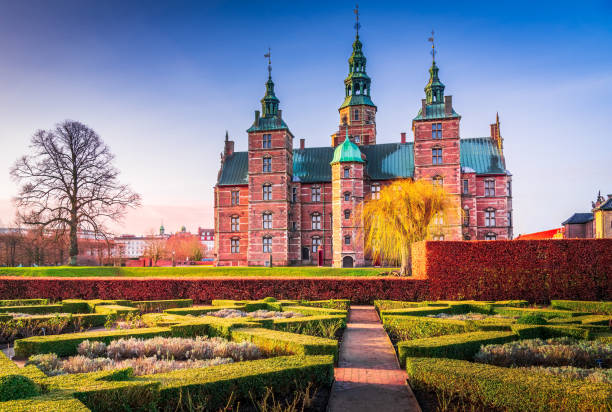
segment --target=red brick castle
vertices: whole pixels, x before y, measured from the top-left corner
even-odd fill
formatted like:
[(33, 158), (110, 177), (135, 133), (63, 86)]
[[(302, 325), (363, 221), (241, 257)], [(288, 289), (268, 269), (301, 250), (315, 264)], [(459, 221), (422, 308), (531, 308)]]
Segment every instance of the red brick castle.
[(349, 73), (345, 81), (345, 99), (339, 109), (339, 127), (331, 136), (331, 147), (305, 147), (304, 140), (294, 149), (294, 136), (283, 119), (272, 81), (270, 65), (265, 95), (248, 132), (248, 152), (234, 152), (234, 142), (226, 135), (215, 192), (215, 259), (218, 266), (274, 264), (278, 265), (323, 264), (338, 267), (365, 266), (372, 263), (364, 251), (364, 227), (358, 211), (362, 202), (377, 197), (382, 187), (396, 179), (426, 179), (443, 186), (451, 197), (451, 209), (433, 222), (431, 231), (433, 240), (512, 239), (512, 212), (511, 175), (506, 169), (498, 116), (491, 126), (491, 136), (461, 139), (459, 130), (461, 117), (453, 108), (452, 97), (444, 95), (445, 86), (440, 80), (434, 54), (430, 75), (418, 113), (412, 121), (414, 141), (408, 143), (404, 132), (400, 142), (377, 143), (376, 120), (377, 109), (371, 98), (371, 80), (366, 72), (366, 60), (358, 32), (349, 61)]

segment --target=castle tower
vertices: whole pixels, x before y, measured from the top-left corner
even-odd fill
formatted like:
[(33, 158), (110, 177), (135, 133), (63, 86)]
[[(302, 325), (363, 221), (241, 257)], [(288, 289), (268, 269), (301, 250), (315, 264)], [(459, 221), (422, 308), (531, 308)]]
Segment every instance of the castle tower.
[(450, 196), (450, 206), (445, 214), (435, 219), (431, 230), (432, 238), (440, 240), (462, 240), (461, 219), (461, 195), (460, 134), (459, 129), (461, 117), (455, 112), (452, 106), (452, 96), (444, 96), (445, 85), (440, 81), (438, 67), (435, 60), (435, 49), (432, 44), (433, 61), (429, 71), (430, 77), (425, 89), (426, 98), (422, 100), (421, 109), (412, 122), (412, 128), (414, 135), (414, 159), (415, 165), (414, 178), (428, 180), (435, 184), (440, 184)]
[(331, 165), (332, 173), (332, 243), (333, 257), (332, 263), (333, 267), (360, 267), (365, 265), (364, 248), (364, 228), (362, 210), (364, 195), (364, 185), (365, 163), (363, 156), (358, 146), (350, 140), (347, 132), (344, 142), (336, 147)]
[(288, 234), (289, 186), (292, 177), (293, 159), (293, 136), (282, 118), (282, 113), (279, 107), (279, 99), (275, 96), (274, 85), (271, 76), (271, 62), (269, 61), (268, 69), (269, 73), (265, 94), (261, 101), (261, 112), (256, 110), (254, 124), (247, 130), (248, 136), (248, 244), (247, 257), (248, 265), (261, 266), (271, 261), (273, 265), (288, 265)]
[(359, 31), (360, 27), (358, 9), (355, 10), (357, 21), (355, 26), (356, 30), (356, 37), (353, 43), (353, 52), (348, 60), (349, 66), (349, 73), (344, 81), (345, 89), (345, 99), (339, 109), (340, 119), (339, 131), (332, 135), (332, 148), (342, 143), (347, 132), (356, 145), (371, 145), (376, 144), (376, 114), (377, 108), (372, 101), (370, 96), (371, 80), (366, 71), (366, 59), (362, 50), (363, 45), (359, 37)]

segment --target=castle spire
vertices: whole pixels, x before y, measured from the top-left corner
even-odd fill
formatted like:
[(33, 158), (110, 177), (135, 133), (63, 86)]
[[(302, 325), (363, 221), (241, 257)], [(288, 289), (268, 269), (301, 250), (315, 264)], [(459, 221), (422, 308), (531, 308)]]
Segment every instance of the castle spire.
[(345, 99), (340, 109), (349, 106), (362, 105), (375, 106), (370, 97), (370, 88), (371, 80), (366, 73), (366, 59), (362, 49), (363, 45), (359, 37), (359, 30), (361, 27), (359, 20), (359, 11), (358, 4), (354, 10), (356, 21), (354, 26), (356, 34), (352, 47), (352, 53), (348, 60), (349, 66), (349, 73), (344, 81), (345, 85)]
[(432, 29), (432, 36), (428, 39), (432, 44), (432, 48), (431, 52), (432, 58), (432, 65), (430, 69), (429, 68), (430, 77), (429, 81), (424, 89), (426, 94), (426, 100), (427, 104), (439, 103), (443, 103), (444, 99), (444, 91), (445, 87), (443, 83), (439, 80), (439, 69), (436, 64), (435, 57), (437, 53), (435, 47), (434, 32)]
[(274, 89), (274, 84), (272, 80), (271, 74), (272, 70), (271, 61), (271, 51), (269, 47), (268, 53), (264, 54), (264, 57), (268, 59), (268, 79), (266, 83), (266, 92), (264, 96), (261, 101), (262, 109), (262, 117), (267, 118), (276, 117), (278, 113), (279, 99), (275, 96)]

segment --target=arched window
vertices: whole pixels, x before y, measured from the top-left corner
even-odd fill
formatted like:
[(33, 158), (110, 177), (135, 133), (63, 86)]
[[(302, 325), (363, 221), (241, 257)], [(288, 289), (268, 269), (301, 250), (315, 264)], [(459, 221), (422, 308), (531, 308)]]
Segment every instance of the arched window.
[(432, 180), (433, 185), (437, 187), (442, 187), (443, 185), (443, 180), (442, 176), (437, 175), (433, 177)]
[(272, 251), (272, 238), (268, 236), (262, 238), (262, 252), (265, 253), (271, 253)]
[(344, 201), (350, 201), (350, 199), (351, 193), (349, 192), (344, 192)]
[(234, 232), (238, 232), (239, 230), (239, 216), (232, 216), (231, 219), (231, 231)]
[(266, 173), (271, 172), (271, 157), (268, 156), (263, 158), (262, 169), (263, 172)]
[(311, 217), (312, 219), (312, 229), (315, 230), (320, 230), (321, 228), (321, 214), (319, 213), (313, 213)]
[(313, 237), (312, 236), (311, 249), (312, 247), (312, 252), (313, 254), (318, 252), (319, 249), (321, 244), (321, 238), (317, 236)]
[(497, 235), (494, 233), (490, 232), (485, 235), (485, 240), (496, 240)]
[(433, 148), (432, 149), (432, 164), (435, 165), (442, 164), (442, 148), (440, 147), (435, 147)]
[(350, 176), (350, 169), (349, 167), (345, 167), (343, 173), (344, 178), (349, 178)]
[(272, 227), (272, 213), (268, 212), (264, 212), (262, 216), (262, 225), (263, 229), (271, 229)]
[(351, 211), (347, 209), (347, 210), (344, 211), (344, 217), (345, 219), (349, 219), (351, 214)]
[(489, 208), (485, 210), (485, 227), (494, 227), (496, 226), (496, 222), (495, 209), (491, 208)]

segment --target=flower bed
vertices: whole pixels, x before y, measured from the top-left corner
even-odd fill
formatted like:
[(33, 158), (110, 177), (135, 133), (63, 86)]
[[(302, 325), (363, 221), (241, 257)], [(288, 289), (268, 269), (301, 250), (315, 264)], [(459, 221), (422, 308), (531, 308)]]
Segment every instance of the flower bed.
[(289, 311), (277, 312), (279, 311), (269, 311), (264, 309), (260, 309), (252, 312), (247, 312), (236, 309), (228, 309), (230, 308), (211, 312), (210, 312), (205, 315), (209, 316), (213, 316), (223, 318), (235, 318), (248, 317), (264, 319), (271, 319), (273, 318), (278, 319), (300, 317), (304, 316), (303, 314)]

